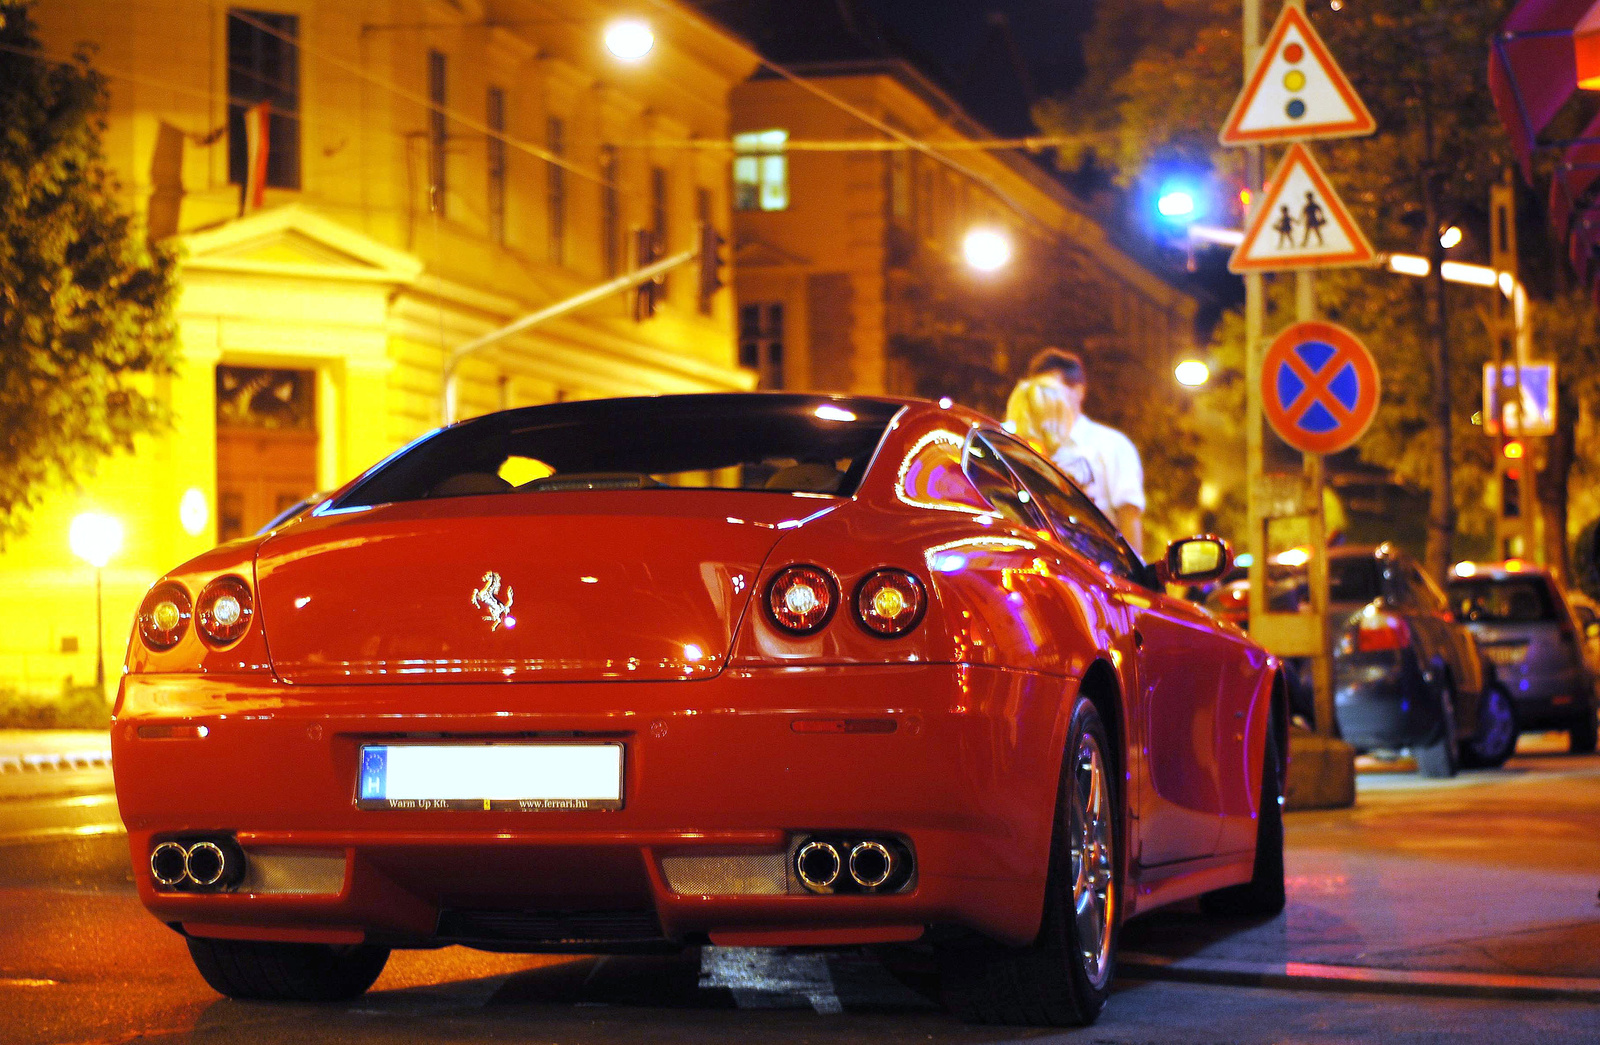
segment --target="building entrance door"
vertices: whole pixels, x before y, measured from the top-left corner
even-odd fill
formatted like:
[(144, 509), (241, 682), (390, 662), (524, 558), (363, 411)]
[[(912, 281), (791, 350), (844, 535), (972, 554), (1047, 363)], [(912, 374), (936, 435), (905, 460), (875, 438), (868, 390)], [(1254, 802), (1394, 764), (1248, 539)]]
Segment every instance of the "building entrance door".
[(216, 386), (217, 419), (217, 509), (219, 542), (254, 533), (282, 511), (316, 492), (318, 435), (314, 399), (314, 371), (218, 366)]

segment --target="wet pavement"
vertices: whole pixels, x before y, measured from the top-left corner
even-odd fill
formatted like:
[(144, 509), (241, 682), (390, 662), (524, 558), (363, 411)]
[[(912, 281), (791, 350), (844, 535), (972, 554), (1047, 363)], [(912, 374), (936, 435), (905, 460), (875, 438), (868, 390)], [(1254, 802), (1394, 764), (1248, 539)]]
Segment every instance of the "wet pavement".
[(1566, 995), (1600, 998), (1600, 756), (1566, 755), (1564, 734), (1525, 736), (1518, 754), (1504, 769), (1465, 773), (1445, 782), (1420, 778), (1404, 764), (1363, 763), (1355, 809), (1286, 814), (1286, 862), (1289, 903), (1283, 916), (1255, 924), (1206, 920), (1191, 906), (1156, 913), (1129, 923), (1122, 942), (1125, 972), (1231, 982), (1359, 986), (1512, 996)]

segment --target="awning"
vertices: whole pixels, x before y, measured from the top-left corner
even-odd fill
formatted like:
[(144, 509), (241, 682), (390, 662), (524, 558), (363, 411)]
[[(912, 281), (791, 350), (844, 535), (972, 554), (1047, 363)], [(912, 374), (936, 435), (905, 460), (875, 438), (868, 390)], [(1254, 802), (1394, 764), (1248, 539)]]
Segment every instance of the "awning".
[(1514, 9), (1492, 43), (1488, 74), (1491, 95), (1526, 179), (1532, 180), (1531, 158), (1539, 135), (1577, 88), (1577, 61), (1574, 48), (1574, 31), (1591, 11), (1600, 7), (1598, 0), (1522, 0)]

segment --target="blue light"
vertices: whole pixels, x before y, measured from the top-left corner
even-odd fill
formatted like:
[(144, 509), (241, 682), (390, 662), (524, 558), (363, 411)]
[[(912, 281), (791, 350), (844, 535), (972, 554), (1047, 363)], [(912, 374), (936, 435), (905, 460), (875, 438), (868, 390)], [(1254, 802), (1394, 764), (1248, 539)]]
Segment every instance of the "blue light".
[(1236, 556), (1233, 563), (1238, 566), (1248, 568), (1253, 562), (1253, 556), (1249, 553), (1243, 553)]
[(1158, 201), (1158, 210), (1164, 217), (1173, 218), (1181, 218), (1193, 215), (1196, 210), (1196, 205), (1193, 197), (1189, 192), (1181, 190), (1172, 190), (1162, 195)]
[(1203, 183), (1191, 176), (1172, 176), (1161, 182), (1155, 197), (1155, 208), (1161, 220), (1171, 225), (1186, 226), (1202, 218), (1206, 207), (1207, 192)]
[(948, 554), (936, 558), (933, 563), (934, 570), (941, 573), (956, 573), (964, 569), (966, 565), (966, 558), (959, 554)]

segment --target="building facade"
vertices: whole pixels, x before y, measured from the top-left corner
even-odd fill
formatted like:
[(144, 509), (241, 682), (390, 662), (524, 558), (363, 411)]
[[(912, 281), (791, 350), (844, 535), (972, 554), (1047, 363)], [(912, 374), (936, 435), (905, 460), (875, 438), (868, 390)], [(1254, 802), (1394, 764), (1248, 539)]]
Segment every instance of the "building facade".
[[(930, 145), (972, 173), (963, 173), (886, 135), (839, 106), (783, 78), (757, 76), (734, 90), (736, 243), (742, 361), (768, 386), (939, 395), (940, 375), (920, 372), (914, 346), (933, 339), (962, 312), (966, 330), (945, 332), (969, 339), (1005, 387), (1043, 342), (1078, 349), (1097, 360), (1149, 370), (1149, 380), (1170, 381), (1171, 364), (1194, 351), (1196, 302), (1122, 251), (1064, 188), (1014, 150), (974, 147), (993, 137), (944, 92), (906, 63), (886, 58), (797, 66), (798, 73), (862, 113)], [(966, 234), (979, 227), (1002, 231), (1016, 248), (1007, 270), (989, 275), (971, 272), (960, 261)], [(1023, 314), (1009, 308), (1028, 299), (1027, 288), (1081, 303), (1076, 312), (1047, 301)], [(981, 391), (948, 372), (948, 394), (960, 399)], [(986, 401), (971, 404), (996, 410), (992, 379)]]
[[(95, 677), (95, 572), (68, 550), (70, 520), (92, 508), (121, 521), (125, 544), (103, 571), (105, 668), (114, 681), (139, 599), (159, 574), (219, 541), (247, 534), (307, 494), (336, 487), (441, 421), (444, 363), (451, 349), (624, 272), (633, 265), (638, 229), (651, 230), (666, 254), (693, 248), (698, 223), (730, 229), (728, 155), (681, 143), (729, 138), (729, 94), (758, 64), (749, 47), (685, 5), (650, 5), (654, 48), (636, 63), (619, 62), (601, 43), (608, 25), (633, 7), (604, 0), (51, 0), (34, 7), (48, 60), (68, 60), (80, 42), (95, 46), (92, 64), (109, 78), (107, 158), (152, 240), (174, 240), (181, 250), (180, 371), (156, 389), (175, 411), (176, 428), (106, 462), (81, 490), (59, 490), (32, 519), (30, 533), (0, 549), (0, 689), (50, 691)], [(756, 377), (738, 366), (732, 295), (701, 299), (691, 271), (670, 277), (656, 315), (640, 322), (623, 294), (531, 329), (465, 361), (457, 378), (456, 416), (571, 397), (750, 388)], [(265, 156), (249, 149), (250, 124), (264, 130)], [(258, 200), (245, 198), (253, 164), (262, 184)]]

